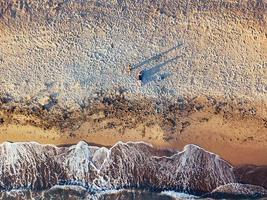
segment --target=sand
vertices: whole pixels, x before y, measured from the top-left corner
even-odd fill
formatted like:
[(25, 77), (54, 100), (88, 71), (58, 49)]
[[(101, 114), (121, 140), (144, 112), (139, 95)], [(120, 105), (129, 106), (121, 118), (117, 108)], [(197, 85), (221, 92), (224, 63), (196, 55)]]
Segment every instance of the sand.
[[(163, 149), (168, 148), (181, 149), (187, 144), (196, 144), (206, 149), (219, 155), (228, 161), (235, 165), (244, 164), (267, 165), (267, 128), (265, 118), (266, 110), (260, 110), (262, 104), (255, 105), (248, 103), (238, 108), (237, 104), (223, 103), (218, 101), (217, 104), (211, 105), (206, 102), (204, 97), (201, 98), (194, 99), (194, 103), (183, 104), (185, 109), (180, 110), (178, 104), (169, 105), (172, 109), (166, 110), (166, 106), (162, 111), (158, 113), (153, 110), (153, 103), (144, 99), (137, 102), (128, 101), (124, 99), (113, 99), (113, 103), (107, 105), (101, 104), (86, 108), (82, 111), (78, 111), (68, 114), (66, 119), (66, 113), (62, 116), (55, 111), (48, 112), (42, 109), (31, 113), (16, 108), (14, 112), (8, 111), (0, 113), (0, 118), (4, 121), (0, 127), (0, 142), (9, 141), (36, 141), (42, 143), (61, 145), (74, 144), (82, 140), (98, 145), (111, 146), (120, 141), (144, 141), (150, 143), (159, 148)], [(223, 104), (224, 106), (218, 107)]]

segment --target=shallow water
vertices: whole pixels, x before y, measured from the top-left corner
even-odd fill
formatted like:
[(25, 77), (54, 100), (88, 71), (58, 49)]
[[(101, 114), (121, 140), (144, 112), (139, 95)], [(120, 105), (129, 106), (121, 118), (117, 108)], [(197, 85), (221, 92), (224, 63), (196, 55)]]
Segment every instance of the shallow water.
[(0, 192), (0, 199), (16, 200), (29, 199), (39, 200), (46, 199), (52, 199), (59, 200), (57, 199), (68, 200), (78, 200), (82, 199), (89, 200), (147, 200), (151, 199), (156, 200), (170, 200), (179, 199), (183, 200), (188, 199), (199, 199), (199, 198), (189, 195), (181, 193), (168, 192), (164, 193), (159, 193), (146, 191), (136, 190), (122, 190), (106, 191), (93, 194), (86, 192), (74, 190), (69, 190), (65, 191), (59, 190), (51, 192), (50, 190), (45, 191), (41, 191), (19, 190), (14, 190), (10, 191), (4, 191)]
[[(203, 200), (214, 200), (211, 198), (203, 198), (183, 193), (168, 191), (159, 193), (141, 190), (116, 190), (99, 192), (94, 194), (90, 194), (90, 193), (83, 189), (82, 190), (78, 189), (65, 189), (62, 187), (56, 190), (50, 191), (51, 190), (41, 191), (20, 190), (4, 191), (0, 192), (0, 199), (17, 200), (31, 199), (36, 200), (42, 200), (46, 199), (57, 200), (196, 200), (194, 199)], [(266, 200), (267, 198), (261, 198), (261, 200)], [(223, 195), (220, 199), (224, 199)]]

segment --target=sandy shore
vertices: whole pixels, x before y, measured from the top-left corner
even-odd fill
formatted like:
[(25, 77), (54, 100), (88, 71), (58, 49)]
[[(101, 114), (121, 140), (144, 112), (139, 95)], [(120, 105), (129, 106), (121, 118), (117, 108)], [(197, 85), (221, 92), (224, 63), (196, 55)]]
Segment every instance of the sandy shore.
[[(145, 137), (140, 136), (143, 134), (141, 130), (135, 129), (127, 131), (125, 134), (120, 134), (115, 131), (108, 130), (91, 134), (87, 134), (81, 133), (71, 137), (53, 130), (45, 131), (39, 128), (18, 126), (9, 126), (0, 129), (1, 134), (0, 138), (0, 142), (9, 141), (15, 142), (26, 141), (34, 141), (46, 144), (64, 145), (77, 143), (81, 140), (85, 140), (87, 142), (102, 146), (111, 146), (120, 141), (143, 141), (151, 143), (156, 147), (164, 149), (167, 148), (171, 148), (181, 150), (187, 144), (196, 144), (206, 149), (219, 155), (226, 160), (235, 165), (245, 164), (266, 165), (267, 163), (267, 142), (245, 142), (242, 144), (227, 141), (212, 139), (215, 133), (216, 132), (206, 132), (204, 136), (198, 133), (192, 135), (192, 133), (186, 136), (180, 138), (178, 137), (176, 141), (166, 142), (163, 138), (163, 132), (159, 131), (147, 130)], [(157, 130), (157, 127), (153, 128)]]
[(78, 143), (81, 140), (100, 145), (109, 146), (113, 145), (119, 141), (144, 141), (150, 143), (159, 148), (168, 148), (181, 149), (187, 144), (196, 144), (206, 149), (219, 155), (233, 164), (244, 164), (267, 165), (267, 127), (265, 119), (266, 113), (264, 102), (261, 104), (248, 103), (241, 106), (237, 103), (224, 102), (210, 103), (203, 96), (193, 100), (189, 100), (183, 104), (184, 108), (181, 110), (177, 103), (166, 107), (162, 111), (158, 113), (153, 110), (153, 103), (146, 100), (141, 100), (137, 102), (120, 99), (113, 99), (113, 104), (106, 104), (100, 103), (91, 108), (86, 108), (82, 111), (77, 111), (72, 113), (59, 115), (58, 111), (48, 111), (40, 109), (38, 112), (31, 112), (19, 109), (20, 105), (13, 111), (4, 111), (0, 113), (0, 117), (3, 121), (0, 127), (0, 142), (9, 141), (36, 141), (42, 143), (61, 145)]

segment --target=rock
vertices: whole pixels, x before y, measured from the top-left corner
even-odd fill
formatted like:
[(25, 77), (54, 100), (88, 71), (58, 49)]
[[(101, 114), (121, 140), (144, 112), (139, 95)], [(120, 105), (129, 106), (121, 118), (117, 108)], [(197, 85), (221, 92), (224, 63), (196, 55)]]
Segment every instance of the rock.
[(238, 182), (245, 183), (243, 184), (248, 184), (259, 185), (266, 188), (267, 190), (267, 166), (263, 166), (247, 165), (241, 165), (243, 166), (235, 167), (234, 169), (234, 173), (238, 180)]
[(210, 194), (206, 195), (207, 196), (215, 198), (255, 198), (266, 197), (267, 195), (267, 190), (260, 186), (258, 186), (247, 184), (233, 183), (229, 183), (231, 184), (228, 184), (220, 186), (211, 192)]
[(70, 185), (57, 185), (55, 186), (54, 186), (44, 193), (44, 195), (46, 198), (53, 197), (53, 198), (57, 197), (57, 199), (61, 199), (61, 198), (65, 199), (69, 199), (72, 197), (78, 197), (83, 198), (87, 195), (87, 191), (86, 188), (80, 186)]
[(51, 98), (47, 96), (43, 96), (39, 98), (38, 97), (37, 102), (42, 106), (44, 106), (49, 103), (50, 99)]
[(42, 199), (41, 197), (41, 195), (42, 197), (41, 192), (36, 192), (28, 190), (13, 190), (9, 191), (0, 191), (0, 199), (13, 200), (23, 200), (34, 199), (38, 200)]

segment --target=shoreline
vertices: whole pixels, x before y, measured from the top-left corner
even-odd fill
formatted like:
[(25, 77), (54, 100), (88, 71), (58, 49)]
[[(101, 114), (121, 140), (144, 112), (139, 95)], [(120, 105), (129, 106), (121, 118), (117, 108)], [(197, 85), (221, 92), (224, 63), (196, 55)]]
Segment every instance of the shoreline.
[(112, 98), (103, 98), (103, 100), (96, 103), (92, 103), (88, 106), (80, 110), (70, 111), (62, 109), (56, 105), (47, 111), (43, 106), (29, 104), (25, 106), (21, 103), (17, 105), (10, 103), (2, 103), (0, 107), (0, 117), (3, 121), (0, 125), (0, 142), (9, 141), (33, 141), (58, 145), (65, 145), (70, 143), (75, 143), (81, 140), (98, 145), (105, 146), (111, 146), (120, 141), (144, 141), (153, 144), (155, 147), (163, 149), (176, 149), (180, 150), (187, 144), (196, 144), (210, 151), (220, 155), (226, 160), (235, 165), (246, 164), (267, 165), (267, 125), (264, 117), (266, 112), (265, 104), (257, 104), (252, 102), (248, 102), (241, 104), (237, 101), (229, 102), (209, 97), (200, 97), (192, 99), (187, 99), (173, 103), (164, 102), (166, 104), (160, 106), (154, 101), (146, 99), (132, 100), (128, 100), (120, 96)]

